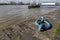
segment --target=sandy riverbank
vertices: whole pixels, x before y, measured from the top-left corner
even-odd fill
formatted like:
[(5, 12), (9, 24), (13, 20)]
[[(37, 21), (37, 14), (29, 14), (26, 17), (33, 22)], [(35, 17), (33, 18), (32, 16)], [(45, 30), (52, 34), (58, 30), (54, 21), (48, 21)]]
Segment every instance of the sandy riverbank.
[(16, 24), (12, 25), (8, 26), (9, 27), (4, 27), (0, 29), (0, 39), (3, 40), (20, 40), (22, 35), (23, 39), (24, 40), (48, 40), (52, 37), (54, 37), (54, 33), (57, 27), (57, 26), (60, 22), (60, 10), (56, 10), (47, 14), (43, 15), (45, 18), (46, 19), (47, 19), (51, 22), (53, 26), (52, 29), (48, 30), (44, 32), (39, 32), (37, 27), (34, 23), (35, 20), (40, 18), (41, 16), (36, 16), (31, 19), (27, 18), (30, 19), (23, 22), (19, 23), (15, 25)]

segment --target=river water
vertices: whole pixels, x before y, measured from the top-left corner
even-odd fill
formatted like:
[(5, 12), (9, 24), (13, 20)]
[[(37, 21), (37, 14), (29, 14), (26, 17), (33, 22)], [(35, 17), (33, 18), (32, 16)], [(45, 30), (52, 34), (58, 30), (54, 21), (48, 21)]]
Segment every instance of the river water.
[(49, 13), (47, 12), (51, 12), (55, 10), (59, 10), (60, 8), (59, 6), (50, 6), (52, 7), (46, 6), (41, 6), (40, 8), (36, 8), (28, 9), (28, 5), (0, 5), (0, 23), (4, 22), (8, 20), (11, 20), (17, 17), (17, 16), (21, 16), (19, 17), (21, 20), (26, 18), (27, 17), (33, 17), (43, 15)]

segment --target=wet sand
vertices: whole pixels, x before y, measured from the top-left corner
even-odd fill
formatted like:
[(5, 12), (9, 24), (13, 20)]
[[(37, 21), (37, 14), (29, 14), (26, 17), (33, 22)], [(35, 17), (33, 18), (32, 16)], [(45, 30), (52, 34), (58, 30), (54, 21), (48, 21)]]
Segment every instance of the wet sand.
[[(19, 36), (22, 36), (23, 40), (51, 40), (49, 39), (54, 38), (54, 33), (57, 27), (57, 26), (60, 22), (60, 13), (59, 15), (60, 11), (60, 10), (56, 10), (52, 12), (50, 12), (47, 14), (43, 15), (44, 16), (46, 20), (47, 19), (51, 22), (53, 26), (52, 29), (42, 32), (39, 32), (37, 27), (34, 23), (36, 19), (36, 18), (37, 17), (37, 19), (38, 19), (42, 16), (41, 14), (41, 16), (38, 16), (34, 17), (34, 18), (31, 19), (27, 18), (30, 20), (26, 20), (22, 22), (20, 22), (17, 24), (12, 25), (5, 27), (1, 28), (0, 31), (1, 32), (0, 35), (0, 39), (2, 40), (20, 40), (22, 38)], [(54, 14), (53, 15), (53, 13), (54, 13)], [(4, 37), (4, 35), (5, 35), (5, 36)], [(2, 37), (1, 38), (1, 36), (2, 36)], [(7, 38), (8, 39), (6, 39), (6, 38)], [(16, 38), (17, 39), (15, 39), (15, 38)]]
[[(60, 13), (59, 15), (60, 11), (60, 10), (56, 10), (52, 12), (50, 12), (47, 14), (43, 15), (45, 17), (45, 19), (49, 20), (52, 24), (52, 29), (42, 32), (39, 32), (37, 27), (34, 23), (36, 19), (36, 17), (37, 17), (38, 20), (42, 15), (40, 16), (38, 16), (34, 17), (33, 19), (27, 20), (21, 23), (16, 25), (15, 28), (16, 26), (22, 28), (20, 29), (21, 33), (22, 37), (23, 35), (24, 40), (51, 40), (49, 39), (54, 38), (55, 35), (54, 34), (55, 30), (59, 27), (56, 26), (60, 23)], [(54, 14), (53, 15), (53, 13), (54, 13)]]
[[(55, 8), (50, 8), (50, 9), (49, 8), (46, 8), (44, 9), (44, 8), (42, 9), (42, 8), (40, 8), (38, 9), (38, 8), (35, 8), (35, 9), (28, 9), (27, 6), (22, 6), (22, 7), (21, 6), (13, 6), (12, 8), (11, 7), (9, 7), (10, 9), (7, 10), (7, 9), (4, 9), (4, 8), (6, 8), (6, 7), (3, 7), (4, 10), (3, 10), (4, 12), (0, 12), (3, 13), (3, 14), (1, 14), (1, 16), (0, 17), (1, 19), (0, 19), (1, 21), (0, 21), (0, 27), (3, 27), (0, 30), (1, 33), (0, 33), (0, 38), (1, 40), (20, 40), (20, 36), (22, 36), (23, 37), (23, 40), (49, 40), (51, 38), (51, 36), (54, 37), (54, 30), (56, 30), (56, 25), (59, 23), (60, 20), (60, 17), (59, 16), (60, 14), (59, 13), (60, 13), (60, 10)], [(46, 19), (48, 19), (53, 24), (53, 28), (44, 32), (39, 32), (37, 26), (34, 24), (34, 22), (36, 19), (39, 19), (42, 15), (45, 16)], [(26, 10), (25, 7), (26, 7)], [(20, 9), (22, 9), (20, 10)], [(55, 10), (57, 10), (55, 11)], [(4, 13), (6, 13), (4, 14)], [(2, 9), (2, 8), (1, 9)], [(5, 36), (4, 36), (5, 35)]]

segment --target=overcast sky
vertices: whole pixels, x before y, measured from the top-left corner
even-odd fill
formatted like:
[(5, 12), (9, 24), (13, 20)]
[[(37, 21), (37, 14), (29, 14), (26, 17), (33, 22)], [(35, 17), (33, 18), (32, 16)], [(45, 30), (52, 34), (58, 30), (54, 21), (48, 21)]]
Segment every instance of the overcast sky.
[(21, 1), (26, 3), (27, 2), (37, 1), (38, 2), (47, 2), (45, 1), (52, 2), (60, 2), (60, 0), (0, 0), (0, 3), (4, 2), (2, 3), (7, 2), (13, 1), (17, 2)]

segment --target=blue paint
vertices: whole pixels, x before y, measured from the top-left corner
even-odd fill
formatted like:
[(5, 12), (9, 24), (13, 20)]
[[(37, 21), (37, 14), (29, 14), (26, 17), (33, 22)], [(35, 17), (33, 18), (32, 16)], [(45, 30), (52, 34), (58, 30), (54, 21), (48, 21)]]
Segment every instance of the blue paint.
[[(51, 28), (51, 24), (48, 20), (44, 20), (44, 16), (42, 16), (40, 21), (42, 22), (39, 24), (37, 19), (35, 22), (35, 23), (38, 27), (38, 29), (40, 32), (44, 32), (42, 31), (47, 30)], [(47, 26), (45, 24), (46, 22)]]

